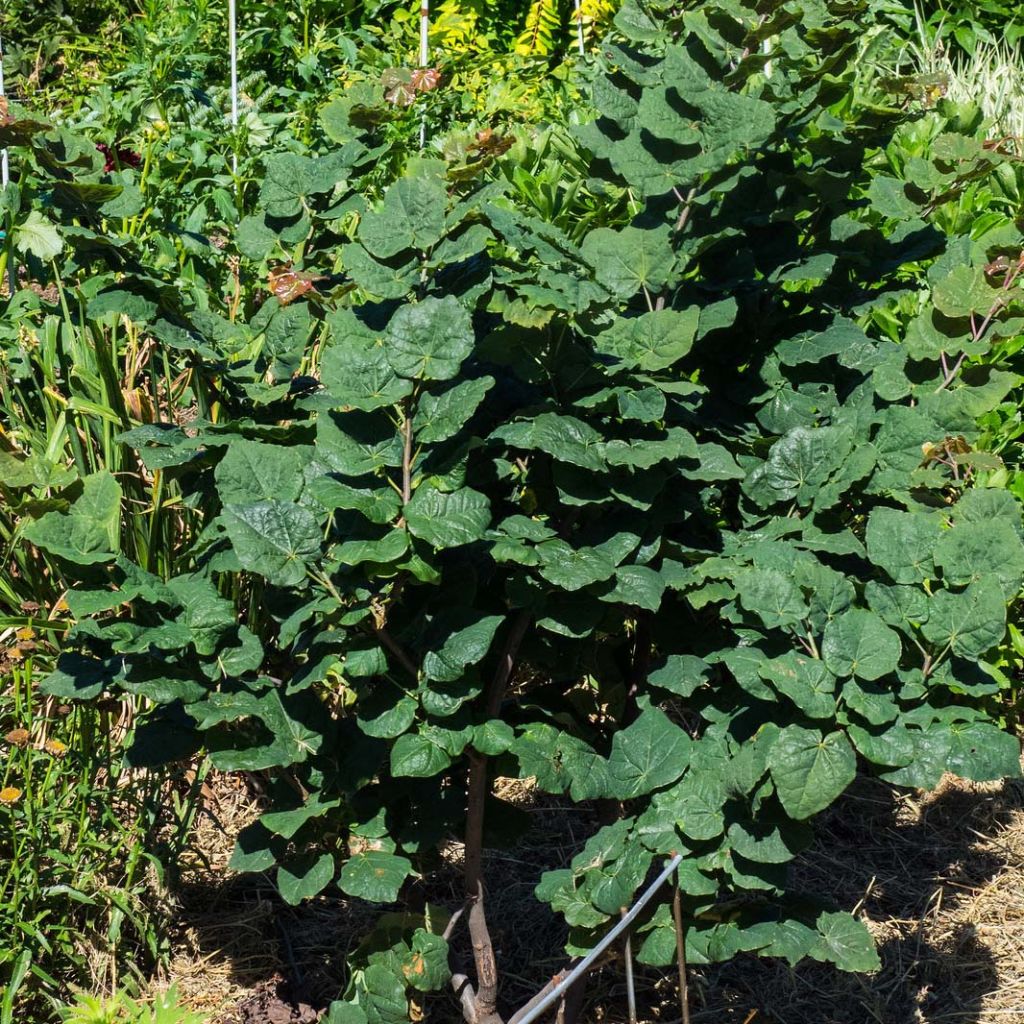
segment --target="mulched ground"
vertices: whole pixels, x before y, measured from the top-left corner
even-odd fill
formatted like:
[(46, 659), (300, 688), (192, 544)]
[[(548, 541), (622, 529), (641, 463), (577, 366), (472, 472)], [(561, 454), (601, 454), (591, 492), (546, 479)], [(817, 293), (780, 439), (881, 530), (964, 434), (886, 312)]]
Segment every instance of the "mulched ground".
[[(859, 911), (878, 939), (884, 968), (871, 977), (846, 975), (814, 962), (791, 969), (783, 963), (744, 956), (726, 965), (692, 971), (692, 1024), (1024, 1024), (1024, 784), (972, 785), (949, 777), (933, 794), (902, 794), (872, 780), (860, 780), (836, 807), (817, 821), (819, 840), (796, 864), (799, 886)], [(237, 780), (221, 779), (196, 831), (195, 852), (177, 892), (180, 924), (169, 977), (194, 1007), (214, 1014), (214, 1024), (311, 1024), (342, 982), (345, 955), (368, 929), (376, 910), (338, 895), (293, 909), (280, 904), (267, 884), (225, 875), (224, 869), (236, 830), (258, 814), (258, 800)], [(563, 928), (531, 895), (540, 871), (566, 863), (598, 824), (586, 809), (565, 807), (510, 781), (502, 795), (529, 812), (535, 824), (529, 836), (513, 850), (488, 856), (489, 916), (503, 974), (503, 993), (511, 1006), (520, 1004), (565, 963)], [(611, 963), (592, 978), (582, 1019), (588, 1024), (625, 1024), (622, 963)], [(647, 1024), (680, 1024), (673, 974), (637, 968), (640, 1019)], [(431, 885), (430, 901), (458, 906), (458, 849), (448, 851), (451, 870)], [(425, 1004), (426, 1020), (455, 1024), (460, 1015), (446, 995)]]
[(233, 1013), (233, 1024), (315, 1024), (320, 1018), (320, 1013), (310, 1005), (295, 997), (287, 980), (278, 974), (257, 986), (255, 991), (241, 1000)]

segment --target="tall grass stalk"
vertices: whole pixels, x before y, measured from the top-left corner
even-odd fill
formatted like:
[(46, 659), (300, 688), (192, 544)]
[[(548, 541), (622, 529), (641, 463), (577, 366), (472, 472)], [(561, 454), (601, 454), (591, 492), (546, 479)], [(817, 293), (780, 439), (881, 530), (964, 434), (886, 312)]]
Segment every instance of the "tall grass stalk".
[(115, 724), (110, 711), (76, 704), (66, 707), (39, 694), (35, 685), (41, 673), (36, 661), (36, 647), (50, 649), (40, 638), (50, 617), (63, 614), (54, 609), (28, 615), (28, 626), (0, 633), (6, 652), (0, 674), (0, 878), (0, 1024), (11, 1024), (18, 1019), (42, 1022), (47, 999), (65, 993), (67, 985), (116, 986), (123, 971), (159, 961), (164, 947), (160, 914), (151, 905), (150, 892), (160, 871), (148, 847), (161, 828), (173, 835), (177, 823), (166, 803), (162, 779), (130, 771), (123, 762), (118, 735), (131, 726), (134, 716), (123, 708)]

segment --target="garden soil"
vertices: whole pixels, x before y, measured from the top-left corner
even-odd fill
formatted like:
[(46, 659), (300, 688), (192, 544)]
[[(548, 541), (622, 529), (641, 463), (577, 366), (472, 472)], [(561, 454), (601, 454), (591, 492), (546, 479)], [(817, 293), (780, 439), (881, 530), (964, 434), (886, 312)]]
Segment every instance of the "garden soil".
[[(792, 970), (784, 963), (743, 956), (724, 966), (694, 968), (691, 973), (692, 1024), (1024, 1024), (1024, 783), (974, 785), (948, 776), (933, 794), (906, 794), (865, 778), (817, 821), (818, 842), (794, 865), (800, 887), (858, 911), (877, 937), (883, 968), (873, 976), (845, 975), (826, 965), (809, 963)], [(260, 797), (244, 778), (216, 778), (197, 826), (193, 851), (176, 892), (178, 926), (169, 976), (194, 1008), (212, 1013), (214, 1024), (312, 1024), (342, 980), (344, 959), (371, 924), (378, 910), (337, 894), (294, 909), (279, 903), (269, 879), (231, 877), (225, 870), (235, 833), (260, 812)], [(531, 817), (532, 829), (517, 846), (488, 856), (489, 910), (508, 1006), (519, 1005), (564, 964), (564, 929), (531, 892), (541, 871), (566, 864), (598, 824), (587, 808), (566, 806), (510, 779), (498, 794)], [(623, 962), (619, 954), (592, 976), (582, 1020), (587, 1024), (625, 1024)], [(644, 1024), (680, 1024), (674, 972), (637, 968), (639, 1015)], [(454, 908), (459, 903), (458, 847), (445, 851), (445, 866), (417, 898)], [(452, 1024), (460, 1018), (454, 1003), (444, 994), (414, 1008), (414, 1018)]]

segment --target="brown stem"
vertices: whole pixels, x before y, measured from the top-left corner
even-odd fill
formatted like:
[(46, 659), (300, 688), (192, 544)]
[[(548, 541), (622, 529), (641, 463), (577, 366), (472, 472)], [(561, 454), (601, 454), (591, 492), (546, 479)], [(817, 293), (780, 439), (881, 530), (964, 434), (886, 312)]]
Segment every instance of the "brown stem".
[(471, 751), (468, 782), (466, 835), (464, 865), (464, 878), (467, 902), (475, 900), (482, 882), (482, 840), (486, 799), (488, 788), (487, 757)]
[(675, 228), (675, 233), (677, 234), (683, 231), (687, 224), (692, 210), (692, 203), (697, 191), (696, 186), (693, 186), (684, 198), (679, 194), (678, 190), (674, 190), (676, 195), (682, 204), (682, 208), (678, 217)]
[(470, 905), (468, 923), (477, 975), (477, 992), (474, 1005), (478, 1021), (482, 1024), (488, 1024), (499, 1019), (496, 1014), (498, 978), (493, 946), (486, 920), (483, 884), (479, 883), (477, 895)]
[[(976, 325), (973, 310), (970, 316), (972, 340), (978, 342), (984, 336), (995, 317), (1006, 306), (1006, 299), (1001, 295), (993, 304), (980, 325)], [(966, 357), (966, 353), (962, 353), (952, 368), (947, 371), (945, 353), (941, 351), (940, 356), (945, 378), (934, 391), (938, 394), (952, 383), (960, 369)], [(1007, 292), (1019, 274), (1020, 270), (1011, 270), (1004, 280), (1002, 287), (1003, 292)]]
[(652, 649), (652, 632), (650, 614), (641, 611), (637, 616), (632, 662), (630, 672), (626, 707), (624, 711), (622, 726), (627, 726), (635, 720), (639, 713), (637, 697), (643, 688), (649, 675)]
[(511, 679), (517, 655), (533, 615), (527, 610), (522, 608), (514, 621), (486, 695), (486, 711), (489, 718), (498, 717), (506, 690)]
[[(465, 844), (464, 881), (469, 906), (468, 923), (476, 966), (478, 991), (474, 1003), (478, 1024), (487, 1024), (496, 1019), (497, 972), (494, 954), (485, 916), (482, 860), (485, 808), (488, 791), (488, 757), (472, 751), (469, 756), (469, 768)], [(531, 620), (531, 613), (524, 609), (516, 616), (504, 645), (497, 665), (484, 693), (484, 710), (488, 720), (499, 716), (502, 701), (512, 676), (518, 651)]]
[(685, 951), (685, 938), (683, 929), (681, 899), (678, 870), (673, 877), (673, 915), (676, 935), (677, 957), (677, 963), (679, 978), (679, 993), (681, 1012), (681, 1024), (690, 1024), (687, 970)]
[(413, 460), (412, 449), (413, 435), (411, 409), (411, 397), (407, 397), (403, 403), (403, 422), (402, 426), (403, 436), (402, 489), (403, 504), (407, 504), (411, 498), (412, 464)]
[(561, 1002), (556, 1019), (556, 1024), (575, 1024), (579, 1020), (586, 989), (586, 974), (573, 984), (566, 993)]
[(939, 393), (952, 383), (959, 371), (966, 357), (966, 353), (962, 353), (954, 364), (952, 368), (947, 371), (944, 375), (943, 381), (935, 388), (935, 393)]
[(384, 627), (374, 629), (374, 634), (378, 639), (391, 653), (402, 666), (411, 674), (414, 679), (418, 679), (419, 673), (415, 663)]
[[(465, 842), (465, 867), (464, 874), (467, 899), (475, 899), (482, 882), (482, 858), (484, 811), (487, 793), (487, 775), (488, 757), (477, 753), (471, 753), (468, 786), (467, 818)], [(516, 657), (532, 616), (527, 610), (521, 610), (514, 621), (501, 653), (495, 672), (488, 684), (484, 696), (484, 709), (487, 720), (499, 716), (502, 701), (513, 671)]]

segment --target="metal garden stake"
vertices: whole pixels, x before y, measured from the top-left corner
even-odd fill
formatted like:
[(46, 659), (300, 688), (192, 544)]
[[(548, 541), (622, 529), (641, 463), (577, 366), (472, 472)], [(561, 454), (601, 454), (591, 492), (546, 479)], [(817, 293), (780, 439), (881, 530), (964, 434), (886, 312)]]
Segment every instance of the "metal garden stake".
[(510, 1018), (508, 1024), (533, 1024), (553, 1005), (557, 1003), (577, 981), (584, 977), (603, 952), (630, 927), (635, 919), (684, 859), (681, 854), (675, 856), (665, 865), (664, 869), (633, 906), (605, 936), (570, 972), (549, 988), (543, 998), (532, 1000), (525, 1007)]
[[(420, 17), (420, 40), (419, 63), (420, 68), (425, 70), (429, 62), (429, 29), (430, 15), (429, 0), (421, 0)], [(425, 104), (421, 116), (419, 148), (424, 149), (426, 138), (427, 118)]]
[[(10, 177), (9, 170), (9, 156), (8, 151), (5, 147), (0, 154), (0, 184), (5, 190), (9, 184)], [(3, 66), (4, 52), (3, 41), (0, 37), (0, 98), (6, 98)]]
[[(230, 116), (232, 128), (237, 128), (239, 116), (238, 61), (237, 32), (237, 21), (236, 0), (228, 0), (229, 40), (231, 112)], [(238, 158), (236, 151), (233, 155), (233, 172), (237, 173)]]

